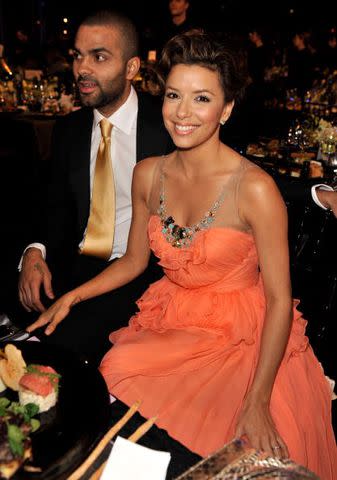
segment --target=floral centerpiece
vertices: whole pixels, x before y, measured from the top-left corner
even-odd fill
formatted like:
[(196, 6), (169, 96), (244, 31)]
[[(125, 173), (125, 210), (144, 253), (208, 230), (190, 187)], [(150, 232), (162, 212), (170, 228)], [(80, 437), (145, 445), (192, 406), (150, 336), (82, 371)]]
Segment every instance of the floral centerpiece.
[(320, 119), (317, 127), (313, 133), (313, 139), (319, 146), (319, 150), (318, 159), (320, 156), (322, 160), (336, 162), (337, 138), (337, 126), (326, 120)]

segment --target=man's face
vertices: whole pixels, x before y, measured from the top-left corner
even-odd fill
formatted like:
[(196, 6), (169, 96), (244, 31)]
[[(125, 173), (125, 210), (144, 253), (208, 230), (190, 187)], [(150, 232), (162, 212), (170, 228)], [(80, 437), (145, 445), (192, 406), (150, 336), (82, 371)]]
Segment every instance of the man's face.
[(170, 0), (169, 3), (169, 9), (172, 16), (178, 16), (183, 14), (187, 11), (189, 4), (186, 0)]
[(123, 57), (121, 36), (119, 30), (111, 26), (92, 26), (82, 25), (78, 30), (75, 41), (73, 68), (74, 75), (79, 91), (81, 101), (84, 106), (88, 106), (99, 109), (105, 115), (110, 115), (122, 105), (128, 96), (130, 87), (130, 80), (127, 74), (128, 63)]

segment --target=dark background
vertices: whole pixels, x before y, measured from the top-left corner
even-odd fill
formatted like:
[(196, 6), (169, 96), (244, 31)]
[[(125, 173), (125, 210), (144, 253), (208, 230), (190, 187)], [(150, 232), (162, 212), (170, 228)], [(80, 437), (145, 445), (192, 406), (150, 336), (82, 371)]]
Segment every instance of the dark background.
[[(168, 0), (126, 0), (94, 1), (92, 8), (83, 6), (80, 2), (68, 0), (0, 0), (0, 43), (9, 44), (12, 40), (15, 30), (19, 27), (24, 28), (35, 37), (36, 42), (42, 46), (61, 37), (63, 41), (72, 42), (72, 35), (79, 21), (94, 8), (101, 7), (110, 7), (118, 9), (129, 15), (135, 22), (141, 32), (146, 36), (148, 29), (158, 29), (168, 18)], [(336, 26), (337, 20), (337, 2), (324, 0), (314, 0), (311, 6), (307, 0), (258, 0), (254, 1), (232, 0), (191, 0), (189, 13), (196, 25), (212, 30), (235, 32), (239, 34), (245, 34), (251, 28), (255, 26), (263, 27), (267, 34), (273, 34), (277, 32), (287, 38), (292, 31), (299, 26), (305, 29), (311, 29), (320, 34)], [(69, 18), (66, 37), (62, 33), (64, 28), (63, 17)]]

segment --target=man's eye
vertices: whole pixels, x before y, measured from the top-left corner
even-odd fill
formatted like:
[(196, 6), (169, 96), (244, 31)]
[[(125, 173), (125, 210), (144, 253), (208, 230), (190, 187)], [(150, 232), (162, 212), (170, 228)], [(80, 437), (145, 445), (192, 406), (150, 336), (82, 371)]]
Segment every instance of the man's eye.
[(166, 97), (170, 99), (174, 99), (178, 98), (178, 95), (174, 92), (167, 92), (166, 95)]
[(210, 101), (209, 98), (203, 95), (200, 95), (195, 99), (199, 102), (208, 102)]
[(77, 52), (73, 52), (73, 56), (72, 54), (73, 60), (78, 60), (80, 58), (80, 54)]
[(97, 60), (95, 61), (101, 62), (105, 60), (105, 56), (102, 54), (96, 54), (95, 59)]

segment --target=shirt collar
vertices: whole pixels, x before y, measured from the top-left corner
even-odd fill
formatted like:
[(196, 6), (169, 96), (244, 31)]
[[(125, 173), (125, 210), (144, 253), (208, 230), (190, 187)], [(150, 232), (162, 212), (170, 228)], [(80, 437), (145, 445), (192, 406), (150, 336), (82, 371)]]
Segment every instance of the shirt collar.
[[(138, 98), (135, 89), (131, 85), (131, 90), (129, 95), (126, 101), (122, 104), (120, 108), (109, 117), (106, 118), (113, 124), (114, 128), (120, 129), (120, 130), (129, 135), (131, 132), (138, 113)], [(94, 109), (94, 127), (97, 127), (102, 119), (105, 118), (97, 109)]]

